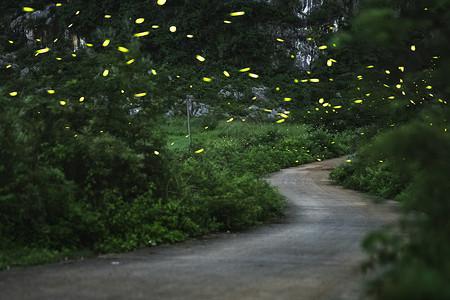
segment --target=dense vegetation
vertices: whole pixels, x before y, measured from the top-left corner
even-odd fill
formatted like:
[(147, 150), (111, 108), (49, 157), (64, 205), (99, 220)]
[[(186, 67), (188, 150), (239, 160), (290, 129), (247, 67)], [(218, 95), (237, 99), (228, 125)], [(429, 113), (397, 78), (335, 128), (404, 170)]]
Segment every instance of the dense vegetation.
[[(271, 4), (245, 1), (171, 1), (162, 6), (144, 1), (69, 1), (56, 5), (46, 1), (2, 3), (1, 68), (1, 120), (0, 211), (2, 218), (0, 229), (0, 266), (35, 263), (88, 252), (115, 252), (165, 242), (181, 241), (189, 237), (219, 230), (239, 230), (274, 220), (283, 214), (284, 200), (259, 177), (280, 168), (332, 157), (347, 153), (354, 135), (350, 133), (338, 133), (294, 123), (281, 123), (290, 116), (288, 104), (274, 86), (283, 72), (294, 72), (295, 67), (289, 54), (273, 36), (267, 34), (269, 27), (284, 28), (302, 23), (282, 0)], [(182, 119), (164, 117), (166, 111), (183, 112), (179, 105), (186, 97), (207, 104), (210, 114), (192, 121), (192, 143), (185, 137), (187, 133)], [(247, 109), (255, 103), (252, 87), (269, 90), (265, 99), (257, 103), (264, 108)], [(287, 103), (272, 120), (265, 115), (281, 102)], [(260, 78), (238, 70), (249, 66)], [(232, 11), (244, 11), (246, 16), (229, 16)], [(275, 13), (274, 18), (260, 18)], [(224, 23), (224, 18), (231, 18), (231, 23)]]
[[(401, 201), (405, 215), (398, 226), (376, 232), (368, 236), (362, 244), (372, 257), (365, 267), (379, 269), (382, 273), (372, 281), (370, 292), (378, 299), (450, 299), (450, 261), (449, 184), (450, 157), (448, 151), (450, 144), (448, 125), (450, 110), (447, 104), (450, 94), (447, 75), (450, 70), (450, 52), (449, 35), (450, 1), (441, 0), (431, 1), (383, 1), (373, 0), (365, 2), (360, 14), (354, 19), (351, 31), (340, 37), (351, 44), (363, 43), (378, 71), (364, 76), (370, 79), (368, 83), (378, 102), (391, 100), (381, 112), (389, 116), (392, 129), (383, 130), (354, 155), (351, 162), (340, 167), (331, 174), (334, 179), (347, 186)], [(380, 53), (376, 57), (370, 53)]]
[[(181, 241), (188, 237), (219, 230), (239, 230), (274, 220), (282, 215), (284, 201), (260, 177), (281, 168), (349, 153), (357, 142), (358, 149), (345, 164), (332, 173), (333, 179), (347, 186), (401, 201), (406, 215), (399, 227), (371, 234), (363, 244), (372, 257), (366, 267), (381, 268), (383, 274), (372, 282), (371, 293), (379, 299), (450, 299), (450, 276), (448, 204), (450, 159), (447, 153), (450, 143), (448, 128), (450, 88), (446, 77), (450, 69), (450, 0), (407, 0), (325, 1), (301, 19), (298, 1), (199, 0), (143, 1), (116, 0), (100, 1), (69, 0), (56, 4), (45, 0), (0, 2), (0, 156), (0, 266), (49, 260), (83, 251), (105, 252), (127, 250), (155, 243)], [(205, 104), (209, 114), (191, 120), (191, 136), (186, 137), (186, 98), (195, 110)], [(298, 42), (312, 49), (313, 62), (307, 71), (298, 67)], [(175, 117), (164, 116), (169, 110)]]

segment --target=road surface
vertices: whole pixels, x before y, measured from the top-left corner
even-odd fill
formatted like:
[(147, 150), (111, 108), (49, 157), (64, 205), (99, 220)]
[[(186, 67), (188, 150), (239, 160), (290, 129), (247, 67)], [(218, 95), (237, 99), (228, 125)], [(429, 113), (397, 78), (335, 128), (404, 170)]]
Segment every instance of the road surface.
[(301, 299), (328, 300), (363, 299), (359, 266), (365, 255), (360, 249), (360, 242), (367, 233), (381, 226), (394, 222), (396, 218), (394, 203), (376, 204), (364, 194), (334, 186), (328, 178), (329, 170), (344, 160), (340, 158), (283, 170), (270, 175), (268, 179), (289, 201), (286, 218), (282, 223), (260, 227), (241, 233), (211, 235), (175, 245), (165, 245), (129, 253), (104, 255), (97, 258), (24, 268), (17, 268), (0, 272), (0, 299), (199, 299)]

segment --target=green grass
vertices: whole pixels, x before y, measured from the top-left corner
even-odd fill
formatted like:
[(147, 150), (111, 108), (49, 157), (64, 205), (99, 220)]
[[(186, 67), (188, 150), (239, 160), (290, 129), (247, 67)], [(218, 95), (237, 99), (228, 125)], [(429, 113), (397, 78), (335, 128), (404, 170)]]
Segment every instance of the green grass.
[(77, 259), (88, 258), (94, 256), (94, 252), (87, 250), (71, 250), (67, 249), (60, 251), (46, 249), (36, 248), (21, 248), (17, 247), (9, 250), (0, 251), (0, 270), (4, 269), (8, 269), (12, 267), (31, 266), (40, 264), (53, 263), (70, 259)]

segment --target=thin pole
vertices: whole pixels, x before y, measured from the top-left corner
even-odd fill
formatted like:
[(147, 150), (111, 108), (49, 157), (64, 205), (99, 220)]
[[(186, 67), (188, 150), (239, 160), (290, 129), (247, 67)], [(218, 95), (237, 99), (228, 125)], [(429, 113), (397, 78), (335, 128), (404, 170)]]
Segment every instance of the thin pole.
[(187, 121), (189, 141), (189, 147), (191, 147), (192, 141), (191, 133), (190, 122), (190, 100), (188, 97), (186, 101), (187, 107)]

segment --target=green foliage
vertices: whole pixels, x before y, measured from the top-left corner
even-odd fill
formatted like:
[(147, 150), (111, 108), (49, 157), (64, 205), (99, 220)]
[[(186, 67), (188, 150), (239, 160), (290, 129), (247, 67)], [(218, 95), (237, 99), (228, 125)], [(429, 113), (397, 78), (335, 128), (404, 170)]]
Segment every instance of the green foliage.
[[(353, 162), (341, 167), (332, 174), (335, 179), (354, 188), (358, 188), (401, 200), (405, 213), (397, 229), (390, 229), (376, 232), (368, 236), (362, 245), (370, 255), (369, 267), (378, 269), (382, 272), (371, 283), (371, 293), (377, 299), (445, 299), (450, 297), (450, 291), (447, 284), (450, 280), (448, 251), (450, 238), (448, 217), (449, 173), (450, 162), (446, 150), (449, 146), (448, 121), (450, 114), (446, 101), (450, 95), (446, 75), (449, 70), (449, 42), (447, 38), (450, 29), (448, 25), (450, 1), (446, 0), (427, 1), (389, 0), (368, 0), (363, 3), (361, 13), (352, 21), (352, 31), (339, 37), (354, 44), (363, 42), (369, 53), (377, 52), (382, 55), (371, 54), (372, 60), (366, 59), (365, 65), (373, 65), (374, 69), (361, 70), (361, 75), (369, 80), (361, 87), (361, 92), (369, 91), (379, 99), (379, 104), (369, 102), (374, 110), (384, 114), (383, 122), (394, 129), (379, 135), (359, 151)], [(363, 103), (370, 99), (365, 98)]]
[[(192, 129), (194, 144), (190, 147), (185, 143), (187, 139), (180, 127), (186, 125), (176, 119), (169, 119), (166, 129), (170, 137), (169, 144), (182, 158), (183, 164), (174, 165), (175, 169), (171, 174), (176, 174), (169, 185), (176, 185), (180, 189), (169, 189), (169, 193), (175, 193), (174, 201), (179, 201), (178, 207), (183, 207), (192, 222), (201, 224), (203, 228), (241, 230), (251, 226), (272, 221), (282, 215), (285, 201), (266, 182), (259, 180), (260, 176), (288, 167), (345, 154), (354, 137), (349, 134), (334, 134), (321, 130), (307, 131), (307, 127), (285, 124), (257, 124), (250, 122), (234, 121), (230, 123), (220, 121), (214, 130), (204, 128), (203, 119), (193, 119)], [(201, 148), (202, 152), (196, 153)]]
[(382, 276), (372, 281), (371, 292), (380, 299), (441, 299), (441, 295), (447, 295), (450, 291), (444, 283), (450, 279), (448, 254), (450, 235), (448, 217), (450, 210), (447, 199), (450, 161), (446, 150), (450, 145), (450, 140), (447, 129), (448, 112), (444, 110), (433, 110), (425, 117), (392, 131), (379, 135), (368, 145), (359, 151), (358, 155), (352, 158), (352, 162), (344, 165), (332, 172), (332, 178), (348, 187), (371, 192), (389, 198), (394, 196), (401, 201), (406, 213), (399, 227), (400, 231), (392, 229), (376, 232), (368, 236), (362, 246), (371, 254), (367, 267), (378, 269), (380, 265), (388, 267)]

